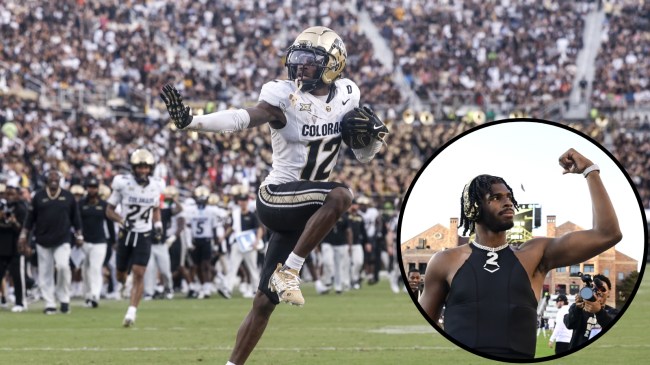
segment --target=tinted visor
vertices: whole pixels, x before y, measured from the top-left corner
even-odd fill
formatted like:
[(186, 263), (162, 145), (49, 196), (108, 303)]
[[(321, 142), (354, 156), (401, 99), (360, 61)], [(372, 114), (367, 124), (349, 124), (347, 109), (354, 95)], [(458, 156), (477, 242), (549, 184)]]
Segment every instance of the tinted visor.
[(287, 60), (287, 64), (298, 65), (315, 66), (319, 66), (323, 67), (326, 66), (328, 58), (326, 54), (317, 53), (312, 50), (294, 50), (289, 53)]

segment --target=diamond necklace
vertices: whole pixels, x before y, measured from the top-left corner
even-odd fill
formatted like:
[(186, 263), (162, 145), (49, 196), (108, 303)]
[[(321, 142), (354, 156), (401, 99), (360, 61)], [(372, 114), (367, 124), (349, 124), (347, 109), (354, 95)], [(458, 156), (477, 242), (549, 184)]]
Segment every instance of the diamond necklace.
[(493, 273), (500, 269), (500, 267), (497, 261), (499, 257), (498, 252), (506, 248), (510, 245), (507, 243), (498, 247), (490, 247), (482, 245), (478, 243), (474, 240), (472, 240), (471, 243), (478, 248), (482, 250), (488, 251), (487, 254), (487, 258), (483, 267), (484, 269), (490, 273)]
[(497, 252), (502, 250), (508, 247), (509, 245), (509, 243), (505, 243), (504, 245), (497, 247), (491, 247), (485, 246), (480, 244), (474, 240), (472, 240), (471, 243), (475, 245), (478, 248), (486, 251), (493, 252)]
[(56, 192), (52, 195), (50, 192), (48, 187), (45, 188), (46, 192), (46, 193), (49, 199), (52, 200), (56, 199), (59, 195), (61, 191), (61, 189), (62, 188), (58, 187)]

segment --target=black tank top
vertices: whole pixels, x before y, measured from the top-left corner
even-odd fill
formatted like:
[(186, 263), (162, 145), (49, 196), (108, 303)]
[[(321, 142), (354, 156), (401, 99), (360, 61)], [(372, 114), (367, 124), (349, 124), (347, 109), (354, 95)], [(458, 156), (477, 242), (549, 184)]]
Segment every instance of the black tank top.
[[(495, 356), (507, 358), (534, 358), (536, 343), (535, 331), (537, 318), (536, 313), (537, 301), (525, 270), (511, 249), (507, 248), (498, 252), (498, 270), (492, 273), (484, 269), (489, 253), (470, 244), (472, 252), (453, 278), (447, 298), (444, 319), (444, 328), (449, 335), (472, 349)], [(488, 264), (487, 269), (495, 268)]]

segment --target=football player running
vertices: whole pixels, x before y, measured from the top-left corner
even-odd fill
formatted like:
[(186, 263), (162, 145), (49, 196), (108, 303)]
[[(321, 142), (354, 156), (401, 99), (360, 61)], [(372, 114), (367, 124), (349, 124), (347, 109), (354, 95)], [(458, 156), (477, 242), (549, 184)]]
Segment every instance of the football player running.
[[(160, 210), (160, 197), (166, 186), (162, 179), (152, 176), (155, 163), (154, 155), (146, 149), (137, 149), (130, 155), (131, 174), (120, 174), (115, 176), (112, 182), (112, 193), (107, 201), (108, 205), (106, 211), (107, 217), (120, 225), (116, 255), (117, 280), (124, 286), (130, 269), (133, 282), (130, 295), (130, 305), (124, 318), (123, 325), (129, 327), (135, 324), (137, 307), (143, 295), (144, 287), (144, 275), (150, 256), (153, 237), (156, 234), (158, 240), (162, 240), (162, 226)], [(120, 206), (120, 213), (115, 212), (118, 205)]]
[(336, 163), (342, 138), (342, 122), (344, 115), (367, 124), (373, 138), (357, 138), (368, 142), (352, 150), (361, 162), (370, 161), (381, 147), (388, 132), (387, 128), (368, 107), (359, 108), (360, 92), (356, 84), (341, 76), (346, 64), (347, 52), (342, 39), (329, 28), (319, 26), (305, 29), (287, 50), (285, 65), (288, 71), (289, 80), (273, 80), (262, 87), (257, 104), (251, 108), (221, 111), (201, 116), (192, 116), (189, 107), (183, 104), (180, 93), (170, 84), (163, 87), (161, 96), (175, 125), (180, 129), (216, 132), (232, 132), (269, 124), (272, 140), (272, 170), (259, 188), (256, 203), (258, 215), (262, 223), (271, 231), (271, 235), (258, 289), (251, 310), (239, 328), (235, 345), (228, 364), (243, 364), (259, 341), (277, 304), (281, 302), (302, 306), (305, 302), (299, 286), (299, 273), (306, 257), (321, 241), (351, 204), (353, 193), (342, 183), (328, 181), (332, 169)]

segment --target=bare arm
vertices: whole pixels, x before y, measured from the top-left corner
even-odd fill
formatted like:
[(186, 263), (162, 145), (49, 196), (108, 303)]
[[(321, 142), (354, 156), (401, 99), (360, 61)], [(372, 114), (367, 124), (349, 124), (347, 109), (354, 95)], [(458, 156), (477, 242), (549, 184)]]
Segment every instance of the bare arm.
[(248, 128), (253, 128), (268, 123), (275, 129), (280, 129), (286, 125), (286, 118), (280, 108), (271, 105), (261, 100), (256, 106), (250, 108), (234, 110), (224, 110), (204, 115), (192, 117), (192, 121), (185, 129), (212, 132), (233, 132)]
[(425, 274), (423, 291), (419, 299), (419, 303), (423, 309), (437, 326), (449, 289), (448, 284), (446, 279), (447, 275), (447, 267), (444, 262), (448, 260), (447, 255), (444, 250), (432, 256), (427, 266)]
[[(554, 268), (582, 262), (599, 254), (612, 247), (622, 239), (622, 234), (620, 230), (616, 213), (600, 177), (600, 171), (593, 171), (587, 175), (586, 180), (592, 201), (593, 225), (591, 229), (574, 232), (549, 240), (545, 248), (539, 267), (541, 271), (547, 271)], [(581, 173), (593, 163), (573, 149), (570, 149), (560, 157), (560, 165), (565, 169), (564, 173)]]
[(227, 132), (233, 132), (247, 128), (252, 128), (268, 122), (275, 129), (282, 129), (286, 124), (286, 119), (281, 109), (262, 101), (252, 108), (232, 110), (224, 110), (200, 116), (192, 116), (190, 107), (183, 103), (183, 98), (175, 87), (171, 84), (167, 84), (162, 88), (160, 96), (165, 104), (171, 119), (177, 128), (202, 131), (226, 133)]
[(106, 213), (106, 217), (122, 226), (124, 222), (122, 218), (115, 210), (115, 206), (111, 204), (107, 204)]
[(178, 198), (175, 198), (174, 201), (174, 207), (172, 210), (172, 216), (174, 216), (182, 212), (183, 211), (183, 207), (182, 206), (178, 200)]
[(161, 211), (159, 207), (154, 207), (153, 210), (152, 222), (154, 223), (161, 222)]
[(248, 128), (256, 127), (268, 122), (273, 129), (282, 129), (286, 124), (286, 118), (281, 109), (261, 100), (257, 105), (251, 108), (244, 109), (249, 113), (251, 121)]

